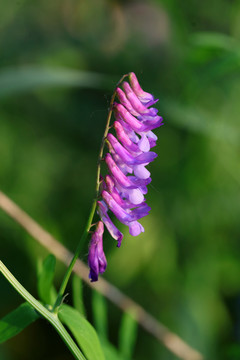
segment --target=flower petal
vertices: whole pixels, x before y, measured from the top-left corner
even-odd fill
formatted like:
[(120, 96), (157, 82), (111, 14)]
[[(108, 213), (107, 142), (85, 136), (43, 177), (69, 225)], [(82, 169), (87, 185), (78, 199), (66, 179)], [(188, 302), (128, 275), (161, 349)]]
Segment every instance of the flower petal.
[(132, 129), (133, 130), (139, 133), (147, 131), (154, 129), (158, 127), (162, 124), (162, 118), (159, 116), (153, 116), (155, 117), (147, 116), (146, 117), (143, 115), (138, 117), (138, 121), (133, 115), (131, 115), (123, 105), (119, 104), (115, 104), (114, 108), (115, 112), (119, 114), (123, 121), (127, 123)]
[(117, 247), (119, 247), (121, 246), (121, 242), (123, 238), (123, 235), (119, 230), (113, 223), (107, 213), (107, 211), (106, 207), (103, 203), (103, 201), (99, 201), (98, 204), (98, 209), (99, 215), (102, 221), (106, 227), (112, 237), (118, 242)]
[(106, 268), (107, 264), (106, 258), (103, 249), (103, 242), (102, 238), (104, 230), (104, 226), (102, 221), (99, 221), (97, 225), (96, 229), (92, 236), (89, 247), (88, 264), (90, 268), (90, 271), (89, 276), (92, 282), (98, 280), (98, 274), (104, 272)]
[(137, 236), (142, 232), (144, 232), (144, 228), (138, 221), (134, 221), (128, 224), (129, 228), (129, 233), (133, 236)]
[(131, 86), (133, 90), (143, 104), (147, 105), (149, 103), (155, 100), (152, 94), (146, 92), (142, 90), (142, 89), (135, 74), (136, 73), (131, 72), (129, 75), (129, 78)]
[(104, 200), (108, 206), (111, 211), (112, 211), (119, 221), (125, 224), (128, 222), (135, 220), (131, 218), (130, 214), (127, 213), (113, 198), (107, 191), (103, 191), (102, 194), (102, 196)]
[(128, 178), (119, 168), (108, 152), (105, 157), (105, 160), (108, 167), (111, 173), (115, 179), (122, 187), (134, 189), (136, 187)]
[(150, 143), (147, 136), (144, 134), (142, 134), (142, 136), (139, 142), (138, 141), (138, 146), (140, 150), (144, 152), (148, 152), (150, 149)]
[[(148, 109), (139, 99), (138, 97), (132, 89), (128, 82), (124, 82), (123, 85), (124, 90), (126, 94), (127, 98), (132, 106), (137, 112), (138, 114), (136, 115), (143, 114), (147, 114), (151, 116), (155, 116), (156, 115), (158, 111), (156, 108), (152, 108)], [(135, 115), (134, 113), (133, 115)]]
[(109, 133), (107, 136), (107, 139), (116, 153), (126, 165), (137, 165), (151, 162), (152, 161), (157, 157), (157, 153), (151, 152), (143, 153), (135, 157), (130, 154), (118, 141), (113, 135)]
[(136, 116), (140, 115), (139, 114), (133, 107), (130, 102), (127, 98), (126, 95), (122, 89), (118, 88), (116, 89), (116, 93), (121, 104), (126, 107), (126, 108), (132, 115)]
[[(123, 198), (121, 196), (121, 192), (115, 187), (115, 183), (113, 179), (110, 175), (107, 175), (105, 180), (106, 182), (106, 189), (111, 195), (116, 202), (124, 209), (130, 209), (141, 206), (144, 202), (143, 200), (141, 203), (135, 204), (131, 202), (128, 200), (123, 200)], [(142, 195), (141, 198), (142, 200)], [(132, 191), (134, 191), (133, 189)]]
[(149, 178), (151, 174), (150, 173), (145, 167), (144, 165), (137, 165), (133, 167), (134, 175), (140, 179), (145, 179)]
[(134, 143), (127, 134), (124, 129), (122, 125), (119, 121), (115, 121), (114, 123), (114, 127), (118, 138), (121, 142), (124, 147), (128, 150), (133, 152), (138, 153), (140, 152), (139, 147), (139, 146)]

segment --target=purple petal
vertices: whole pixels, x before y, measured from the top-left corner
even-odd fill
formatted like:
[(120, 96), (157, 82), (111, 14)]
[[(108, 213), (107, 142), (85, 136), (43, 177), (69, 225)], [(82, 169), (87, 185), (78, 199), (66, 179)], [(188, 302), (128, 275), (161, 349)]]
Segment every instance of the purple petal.
[[(128, 200), (123, 200), (120, 193), (115, 186), (115, 183), (112, 177), (108, 175), (106, 177), (106, 184), (107, 190), (111, 195), (116, 202), (124, 209), (129, 209), (134, 208), (143, 204), (143, 202), (139, 203), (133, 203)], [(141, 198), (142, 200), (142, 196), (141, 194)], [(123, 192), (122, 193), (123, 195)]]
[(137, 135), (134, 131), (129, 124), (126, 123), (117, 111), (115, 111), (114, 114), (117, 121), (120, 122), (130, 140), (135, 143), (138, 143), (139, 139)]
[(156, 146), (156, 141), (154, 139), (150, 138), (149, 139), (150, 148), (152, 148)]
[(114, 127), (118, 138), (126, 149), (136, 153), (139, 153), (139, 146), (134, 143), (129, 137), (125, 131), (122, 125), (119, 121), (115, 121), (114, 123)]
[(141, 206), (130, 211), (129, 212), (130, 215), (136, 220), (137, 220), (143, 217), (147, 216), (151, 209), (146, 203), (142, 204)]
[(105, 160), (109, 169), (111, 173), (115, 179), (122, 187), (134, 189), (136, 187), (128, 178), (119, 168), (115, 162), (112, 158), (110, 154), (109, 153), (105, 155)]
[(138, 96), (134, 93), (130, 85), (126, 82), (124, 82), (123, 85), (123, 87), (128, 99), (133, 107), (138, 113), (138, 115), (141, 114), (151, 114), (155, 115), (156, 114), (155, 110), (153, 111), (152, 111), (143, 105), (143, 103), (139, 100)]
[(138, 221), (134, 221), (128, 224), (129, 228), (129, 233), (133, 236), (137, 236), (142, 232), (144, 232), (144, 228)]
[(125, 163), (124, 162), (122, 159), (111, 146), (110, 148), (109, 146), (111, 154), (116, 164), (123, 173), (123, 174), (127, 175), (128, 173), (132, 173), (133, 171), (133, 169)]
[(125, 224), (130, 221), (133, 221), (132, 217), (116, 202), (108, 192), (104, 191), (102, 192), (102, 196), (104, 200), (108, 206), (111, 211), (112, 211), (119, 221)]
[(145, 152), (147, 153), (143, 153), (135, 158), (135, 164), (138, 165), (143, 164), (147, 164), (153, 161), (158, 155), (154, 152)]
[(134, 158), (118, 141), (113, 135), (109, 133), (107, 136), (107, 139), (110, 143), (114, 150), (124, 163), (128, 165), (132, 165), (133, 164), (135, 159)]
[(133, 90), (143, 104), (147, 104), (153, 101), (154, 101), (154, 99), (153, 95), (142, 90), (142, 89), (137, 79), (136, 75), (132, 72), (129, 74), (129, 78), (131, 86)]
[(104, 191), (103, 190), (102, 196), (109, 208), (114, 214), (117, 218), (118, 220), (124, 224), (128, 224), (128, 223), (139, 219), (145, 216), (149, 213), (150, 209), (150, 207), (145, 204), (144, 204), (140, 207), (133, 210), (131, 210), (125, 211), (113, 198), (108, 192)]
[(148, 131), (146, 134), (146, 136), (150, 139), (152, 139), (156, 141), (158, 138), (152, 131)]
[(145, 179), (149, 178), (151, 174), (150, 173), (145, 167), (144, 165), (137, 165), (133, 167), (134, 173), (135, 176), (141, 179)]
[(158, 127), (162, 124), (163, 119), (159, 116), (155, 116), (153, 117), (149, 116), (145, 117), (145, 115), (141, 116), (138, 117), (138, 121), (133, 115), (131, 115), (123, 105), (119, 104), (115, 104), (114, 109), (115, 109), (115, 113), (118, 113), (124, 122), (129, 125), (132, 129), (138, 133), (145, 132), (154, 129)]
[(126, 108), (132, 115), (136, 116), (140, 115), (139, 114), (133, 107), (130, 102), (127, 98), (123, 90), (119, 88), (117, 88), (116, 91), (118, 98), (121, 104), (126, 107)]
[(97, 225), (96, 229), (92, 236), (89, 247), (88, 264), (90, 268), (90, 271), (89, 276), (92, 282), (93, 281), (97, 281), (98, 279), (98, 274), (104, 272), (106, 268), (107, 264), (106, 258), (103, 249), (103, 242), (102, 238), (104, 230), (104, 227), (103, 222), (99, 221)]
[(114, 150), (124, 163), (128, 165), (132, 165), (145, 164), (150, 162), (154, 160), (153, 159), (157, 157), (157, 154), (153, 152), (144, 153), (134, 157), (123, 147), (113, 135), (109, 133), (107, 136), (107, 138), (111, 145)]
[(118, 112), (121, 117), (134, 131), (139, 132), (144, 131), (144, 125), (139, 121), (132, 115), (130, 114), (124, 106), (120, 104), (116, 104), (115, 107), (115, 112)]
[(136, 188), (138, 189), (133, 189), (128, 191), (128, 195), (129, 201), (133, 203), (134, 204), (139, 204), (143, 202), (144, 200), (144, 198), (143, 194), (140, 189)]
[(140, 186), (139, 188), (143, 195), (147, 194), (148, 191), (147, 186), (143, 185), (144, 186)]
[(121, 197), (119, 192), (118, 191), (115, 186), (115, 183), (111, 176), (107, 175), (106, 177), (106, 181), (107, 189), (108, 191), (116, 202), (117, 202), (122, 208), (124, 204), (124, 200)]
[[(139, 188), (132, 189), (121, 187), (117, 181), (115, 184), (120, 193), (123, 198), (127, 199), (132, 203), (137, 206), (138, 205), (145, 201), (143, 194), (142, 188), (141, 187)], [(145, 190), (144, 188), (143, 190)]]
[(112, 237), (118, 242), (117, 247), (120, 247), (123, 236), (123, 235), (119, 230), (113, 223), (107, 213), (106, 207), (104, 203), (105, 202), (99, 201), (98, 204), (98, 209), (99, 215), (102, 221), (106, 227)]
[(150, 182), (151, 184), (152, 179), (150, 177), (146, 179), (140, 179), (134, 176), (128, 176), (128, 178), (131, 182), (133, 184), (137, 187), (147, 186)]
[(139, 142), (138, 141), (138, 146), (140, 150), (144, 152), (148, 152), (150, 149), (150, 144), (148, 138), (145, 134), (142, 134), (142, 136)]

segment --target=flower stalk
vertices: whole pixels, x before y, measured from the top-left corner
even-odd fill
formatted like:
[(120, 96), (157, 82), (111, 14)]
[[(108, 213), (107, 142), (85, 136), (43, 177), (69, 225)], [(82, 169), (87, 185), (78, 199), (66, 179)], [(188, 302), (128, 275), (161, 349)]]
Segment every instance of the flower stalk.
[(59, 307), (61, 304), (63, 297), (75, 263), (79, 256), (85, 242), (90, 231), (90, 230), (95, 212), (99, 195), (99, 191), (101, 182), (100, 177), (101, 167), (101, 163), (103, 155), (104, 147), (106, 143), (107, 136), (109, 131), (111, 118), (113, 110), (114, 101), (116, 96), (118, 87), (129, 74), (124, 74), (118, 83), (112, 96), (111, 100), (104, 133), (101, 144), (98, 158), (97, 167), (96, 184), (95, 193), (95, 197), (93, 201), (88, 220), (85, 228), (79, 242), (73, 257), (68, 267), (64, 277), (58, 293), (57, 298), (53, 307), (52, 311), (57, 312)]

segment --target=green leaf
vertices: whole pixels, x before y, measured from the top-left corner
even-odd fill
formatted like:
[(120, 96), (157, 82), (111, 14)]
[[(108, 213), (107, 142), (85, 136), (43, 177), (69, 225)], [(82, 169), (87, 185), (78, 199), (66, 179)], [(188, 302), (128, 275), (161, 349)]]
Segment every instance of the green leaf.
[(203, 47), (207, 47), (218, 48), (223, 50), (230, 51), (238, 52), (239, 55), (240, 46), (240, 42), (233, 37), (230, 36), (223, 33), (211, 32), (197, 32), (199, 33), (195, 33), (190, 37), (192, 45)]
[(0, 259), (0, 271), (6, 279), (23, 298), (46, 319), (50, 322), (64, 341), (75, 358), (79, 360), (86, 360), (82, 353), (75, 343), (58, 318), (55, 314), (51, 312), (46, 308), (29, 293), (17, 280)]
[(111, 83), (109, 79), (104, 75), (91, 72), (79, 71), (74, 69), (62, 68), (55, 68), (40, 66), (26, 66), (19, 68), (6, 68), (0, 72), (0, 97), (3, 97), (22, 92), (35, 90), (41, 88), (54, 87), (69, 87), (100, 88), (109, 88)]
[(120, 352), (123, 357), (127, 359), (131, 359), (133, 353), (137, 335), (137, 323), (133, 316), (129, 313), (124, 313), (122, 317), (122, 320), (119, 332), (119, 346)]
[(196, 133), (201, 133), (207, 136), (235, 145), (239, 144), (240, 138), (240, 133), (237, 127), (226, 122), (220, 125), (219, 124), (219, 119), (213, 119), (213, 115), (203, 109), (195, 107), (185, 106), (175, 101), (165, 99), (163, 103), (164, 109), (168, 109), (168, 112), (171, 117), (173, 122), (177, 125), (185, 128)]
[(107, 339), (107, 332), (108, 334), (107, 327), (107, 305), (106, 300), (102, 295), (95, 291), (93, 291), (92, 307), (93, 309), (94, 324), (96, 329), (98, 333), (103, 339)]
[(104, 341), (100, 344), (102, 344), (102, 346), (106, 360), (126, 360), (112, 344), (108, 341)]
[(100, 343), (99, 339), (95, 330), (89, 322), (75, 309), (67, 305), (63, 304), (60, 308), (59, 313), (59, 318), (63, 324), (67, 326), (74, 336), (77, 342), (88, 360), (105, 360), (105, 359)]
[(0, 320), (0, 343), (2, 343), (15, 336), (40, 317), (38, 314), (31, 305), (27, 303), (23, 303), (23, 304)]
[(54, 274), (55, 272), (56, 259), (53, 255), (49, 255), (43, 262), (38, 273), (38, 293), (40, 298), (45, 304), (49, 304), (53, 305), (55, 300), (56, 300), (56, 292), (53, 285)]
[(85, 315), (85, 310), (83, 300), (82, 281), (80, 277), (74, 274), (73, 277), (72, 283), (73, 297), (73, 302), (74, 308), (80, 312), (84, 317)]

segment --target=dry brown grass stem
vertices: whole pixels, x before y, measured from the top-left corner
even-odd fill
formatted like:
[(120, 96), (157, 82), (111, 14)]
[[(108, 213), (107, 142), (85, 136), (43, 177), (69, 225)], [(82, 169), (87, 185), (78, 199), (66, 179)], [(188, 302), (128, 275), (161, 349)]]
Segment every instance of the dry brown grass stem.
[[(203, 360), (203, 356), (196, 350), (190, 346), (176, 334), (170, 331), (167, 327), (162, 324), (135, 302), (110, 283), (102, 278), (101, 277), (97, 283), (90, 283), (88, 276), (89, 271), (88, 268), (81, 260), (77, 260), (73, 271), (87, 283), (91, 287), (96, 290), (125, 312), (130, 312), (135, 318), (138, 323), (142, 327), (173, 353), (181, 359), (186, 360)], [(22, 227), (37, 241), (50, 252), (55, 255), (56, 258), (68, 266), (73, 256), (73, 254), (44, 229), (9, 198), (4, 193), (0, 191), (0, 208)]]

